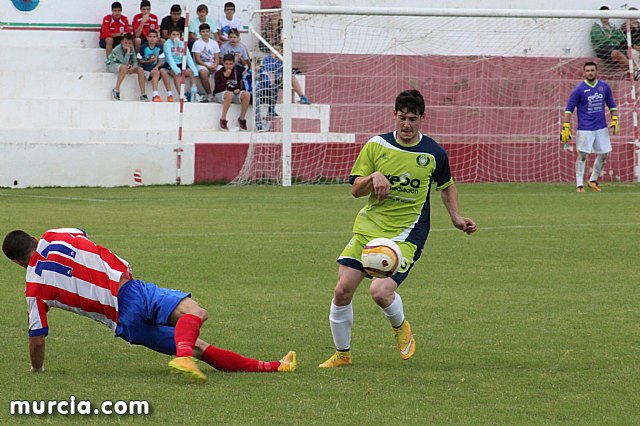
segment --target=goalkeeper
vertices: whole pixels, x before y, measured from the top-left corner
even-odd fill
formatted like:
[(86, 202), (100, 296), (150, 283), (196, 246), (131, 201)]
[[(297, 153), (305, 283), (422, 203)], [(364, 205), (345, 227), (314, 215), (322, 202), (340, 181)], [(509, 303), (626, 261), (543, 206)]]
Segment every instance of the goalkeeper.
[[(570, 121), (573, 112), (577, 107), (578, 121), (578, 126), (576, 134), (576, 146), (578, 153), (575, 167), (577, 192), (584, 192), (584, 175), (586, 167), (586, 161), (589, 154), (593, 152), (597, 155), (590, 178), (587, 184), (593, 191), (601, 191), (598, 179), (602, 172), (606, 163), (608, 155), (612, 150), (608, 127), (613, 128), (613, 134), (617, 135), (619, 131), (618, 111), (609, 85), (597, 79), (597, 65), (593, 62), (586, 62), (583, 68), (585, 80), (574, 88), (568, 100), (560, 139), (565, 144), (570, 143), (572, 138)], [(605, 111), (605, 104), (611, 115), (611, 123), (607, 126)]]

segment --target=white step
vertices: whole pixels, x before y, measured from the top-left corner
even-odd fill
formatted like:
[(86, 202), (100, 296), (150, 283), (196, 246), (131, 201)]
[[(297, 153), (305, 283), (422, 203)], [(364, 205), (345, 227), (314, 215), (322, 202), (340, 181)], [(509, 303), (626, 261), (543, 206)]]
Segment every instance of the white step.
[[(164, 102), (160, 103), (136, 101), (53, 99), (0, 99), (0, 129), (6, 128), (74, 129), (172, 131), (177, 130), (180, 122), (179, 102), (170, 103)], [(222, 105), (217, 103), (185, 103), (183, 116), (183, 131), (219, 131), (219, 120), (222, 110)], [(292, 109), (293, 118), (320, 119), (320, 133), (327, 133), (329, 129), (330, 107), (322, 104), (306, 105), (293, 104)], [(232, 104), (227, 114), (230, 127), (235, 126), (240, 113), (240, 105)], [(253, 114), (251, 106), (245, 116), (250, 130), (253, 123)], [(136, 95), (122, 94), (124, 99), (131, 98)], [(281, 105), (277, 105), (276, 109), (280, 114)]]
[[(48, 45), (45, 39), (40, 46), (29, 46), (28, 48), (23, 45), (9, 46), (2, 46), (1, 49), (4, 57), (12, 59), (0, 61), (0, 71), (23, 71), (27, 72), (42, 71), (61, 71), (102, 72), (106, 71), (105, 66), (106, 55), (105, 50), (98, 47), (83, 48), (81, 47), (61, 47)], [(0, 32), (0, 40), (5, 33), (6, 32)], [(6, 52), (10, 50), (11, 54)]]
[[(24, 144), (81, 145), (89, 143), (111, 145), (116, 145), (125, 143), (135, 145), (153, 144), (174, 146), (178, 144), (178, 136), (177, 129), (161, 131), (157, 130), (83, 129), (19, 128), (2, 128), (0, 132), (0, 144)], [(182, 143), (226, 143), (282, 143), (282, 134), (277, 132), (262, 132), (220, 131), (191, 131), (185, 130), (183, 134)], [(344, 143), (355, 143), (354, 134), (332, 133), (325, 134), (315, 133), (292, 133), (292, 143), (317, 143), (321, 142)]]
[[(46, 72), (0, 71), (0, 98), (11, 99), (49, 99), (94, 100), (111, 100), (111, 91), (115, 87), (116, 75), (111, 73), (103, 72), (62, 72), (58, 71)], [(137, 75), (129, 75), (123, 81), (120, 88), (122, 100), (138, 100), (140, 95)], [(162, 99), (166, 101), (166, 91), (164, 85), (161, 81), (158, 87)], [(153, 92), (151, 82), (146, 82), (146, 92), (150, 99)], [(179, 97), (172, 81), (171, 88), (176, 99)]]
[[(0, 99), (0, 129), (15, 128), (64, 129), (127, 130), (176, 131), (180, 125), (179, 103), (159, 103), (134, 101), (56, 100)], [(223, 105), (214, 103), (203, 104), (195, 103), (184, 103), (183, 129), (190, 131), (218, 131), (218, 122)], [(230, 123), (235, 123), (240, 113), (240, 105), (233, 104), (226, 117)], [(252, 124), (252, 114), (247, 112), (248, 125)]]
[[(49, 51), (48, 55), (52, 57), (58, 48), (68, 47), (85, 48), (99, 48), (99, 31), (51, 31), (30, 29), (26, 30), (8, 29), (8, 27), (0, 27), (0, 49), (6, 46), (19, 47), (24, 47), (29, 46), (27, 50), (36, 49), (45, 49)], [(101, 24), (101, 18), (95, 23)], [(1, 17), (6, 19), (6, 16)]]

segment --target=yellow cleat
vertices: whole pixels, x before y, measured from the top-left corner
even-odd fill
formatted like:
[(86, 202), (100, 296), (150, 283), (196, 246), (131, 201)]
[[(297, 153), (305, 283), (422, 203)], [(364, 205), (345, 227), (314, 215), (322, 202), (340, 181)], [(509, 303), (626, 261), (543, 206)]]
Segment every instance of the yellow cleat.
[(597, 181), (589, 181), (587, 184), (589, 188), (597, 192), (601, 191), (601, 190)]
[(200, 383), (204, 383), (207, 381), (207, 377), (201, 372), (196, 363), (196, 359), (193, 357), (176, 357), (167, 364), (173, 374), (183, 374), (190, 380), (194, 382)]
[(581, 185), (582, 186), (578, 186), (576, 190), (579, 193), (584, 193), (585, 191), (584, 187)]
[(405, 319), (399, 328), (394, 328), (394, 332), (397, 345), (397, 347), (403, 360), (407, 360), (413, 356), (416, 348), (415, 340), (413, 336), (409, 322)]
[(297, 359), (295, 351), (289, 351), (283, 358), (279, 360), (280, 364), (277, 371), (280, 372), (295, 372), (297, 365)]
[(347, 366), (352, 364), (352, 359), (350, 351), (336, 351), (330, 358), (323, 363), (318, 366), (320, 368), (331, 368), (338, 367)]

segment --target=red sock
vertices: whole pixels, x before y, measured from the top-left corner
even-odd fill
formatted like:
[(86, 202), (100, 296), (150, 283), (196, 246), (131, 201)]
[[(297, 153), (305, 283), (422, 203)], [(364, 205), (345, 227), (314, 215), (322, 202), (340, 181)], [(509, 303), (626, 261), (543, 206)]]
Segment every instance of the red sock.
[(193, 349), (198, 338), (201, 326), (203, 322), (201, 318), (192, 314), (183, 314), (178, 320), (175, 326), (174, 338), (176, 347), (176, 357), (188, 357), (193, 356)]
[(218, 370), (230, 372), (276, 372), (280, 365), (280, 361), (267, 362), (245, 357), (231, 351), (222, 349), (209, 345), (203, 353), (201, 360), (207, 363)]

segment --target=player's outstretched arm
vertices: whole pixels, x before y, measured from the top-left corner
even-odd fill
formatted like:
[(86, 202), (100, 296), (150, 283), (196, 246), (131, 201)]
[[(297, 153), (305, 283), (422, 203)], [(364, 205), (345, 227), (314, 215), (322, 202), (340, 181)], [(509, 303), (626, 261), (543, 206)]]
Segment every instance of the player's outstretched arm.
[(441, 191), (441, 198), (451, 218), (453, 225), (457, 228), (468, 234), (474, 233), (477, 229), (477, 225), (472, 219), (460, 216), (458, 209), (458, 195), (457, 190), (454, 184), (453, 184)]
[(37, 336), (29, 336), (29, 349), (30, 353), (31, 367), (30, 372), (40, 372), (44, 371), (45, 345), (45, 335), (41, 335)]

